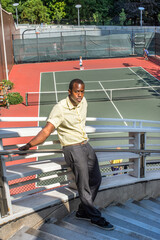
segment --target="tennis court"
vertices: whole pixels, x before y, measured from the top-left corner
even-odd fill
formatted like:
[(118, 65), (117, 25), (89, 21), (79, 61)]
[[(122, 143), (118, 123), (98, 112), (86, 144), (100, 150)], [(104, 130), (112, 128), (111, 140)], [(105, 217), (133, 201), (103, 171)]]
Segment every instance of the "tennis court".
[(88, 117), (121, 118), (155, 120), (160, 120), (160, 81), (140, 67), (127, 68), (102, 69), (94, 70), (72, 71), (55, 72), (41, 73), (40, 92), (31, 93), (27, 93), (26, 97), (28, 105), (39, 104), (39, 116), (48, 116), (54, 104), (67, 96), (68, 92), (68, 86), (71, 79), (78, 78), (82, 79), (85, 83), (85, 96), (88, 101)]
[[(126, 123), (125, 118), (132, 119), (160, 120), (160, 81), (140, 67), (128, 68), (119, 68), (91, 70), (75, 71), (67, 71), (55, 72), (41, 73), (40, 89), (38, 93), (27, 93), (27, 100), (29, 105), (38, 104), (39, 108), (39, 116), (41, 117), (48, 116), (54, 104), (64, 98), (68, 95), (68, 86), (70, 81), (75, 78), (81, 78), (85, 83), (85, 96), (88, 102), (88, 117), (109, 118), (120, 118), (125, 120), (121, 124), (125, 126), (130, 123)], [(111, 133), (109, 132), (105, 133), (94, 133), (88, 134), (92, 147), (104, 147), (112, 148), (116, 145), (122, 146), (123, 145), (128, 147), (128, 141), (124, 138), (120, 142), (119, 140), (109, 141), (110, 137), (120, 137), (128, 137), (128, 133), (121, 133), (117, 132)], [(54, 147), (55, 149), (60, 147), (57, 141), (57, 135), (49, 136), (48, 141), (50, 141), (50, 146), (39, 146), (38, 149), (52, 148), (54, 143)], [(91, 141), (99, 136), (102, 137), (102, 141)], [(115, 125), (115, 122), (109, 121), (108, 125)], [(39, 126), (44, 126), (45, 122), (39, 122)], [(103, 125), (103, 121), (101, 122), (96, 121), (96, 125), (101, 124)], [(38, 160), (42, 160), (46, 157), (39, 157)], [(52, 157), (59, 157), (55, 153)], [(91, 122), (87, 122), (87, 124), (94, 124)], [(123, 161), (128, 161), (127, 159), (123, 159)]]

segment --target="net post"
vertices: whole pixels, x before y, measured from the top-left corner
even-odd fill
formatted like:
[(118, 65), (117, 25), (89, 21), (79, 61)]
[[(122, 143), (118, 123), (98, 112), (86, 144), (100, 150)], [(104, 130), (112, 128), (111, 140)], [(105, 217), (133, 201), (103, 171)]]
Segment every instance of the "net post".
[(110, 93), (110, 99), (112, 102), (112, 92), (113, 90), (111, 88)]
[(28, 106), (28, 93), (25, 94), (26, 106)]

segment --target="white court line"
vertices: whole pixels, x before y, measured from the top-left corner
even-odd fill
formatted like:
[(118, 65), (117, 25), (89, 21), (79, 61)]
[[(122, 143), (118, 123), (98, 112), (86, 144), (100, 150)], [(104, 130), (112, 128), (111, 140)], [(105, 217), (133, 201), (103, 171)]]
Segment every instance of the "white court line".
[[(108, 82), (106, 83), (111, 82), (116, 82), (129, 81), (134, 81), (137, 79), (122, 79), (118, 80), (102, 80), (99, 82)], [(97, 83), (97, 79), (96, 81), (85, 81), (85, 83)], [(57, 83), (57, 85), (69, 84), (67, 83), (69, 82), (64, 82), (60, 83)]]
[(160, 95), (153, 87), (149, 84), (141, 77), (129, 67), (129, 68), (139, 79), (144, 80), (142, 81), (146, 83), (144, 84), (146, 84), (155, 92), (159, 95)]
[[(116, 106), (113, 102), (108, 94), (104, 88), (100, 81), (99, 82), (99, 83), (106, 95), (110, 100), (110, 101), (116, 110), (119, 115), (121, 119), (125, 119), (123, 117)], [(124, 120), (124, 124), (127, 126), (128, 126), (126, 122)]]
[(139, 67), (143, 69), (141, 70), (143, 70), (152, 77), (160, 83), (160, 80), (158, 79), (146, 70), (142, 67)]
[(53, 77), (55, 90), (56, 102), (57, 104), (58, 102), (58, 97), (56, 83), (55, 72), (53, 72)]
[[(86, 71), (92, 71), (105, 70), (109, 70), (122, 69), (126, 69), (129, 67), (119, 67), (115, 68), (105, 68), (91, 69), (84, 69), (83, 72)], [(80, 70), (79, 71), (75, 70), (64, 70), (66, 71), (60, 70), (62, 71), (56, 71), (56, 73), (60, 73), (59, 72), (61, 73), (64, 72), (62, 73), (67, 72), (79, 72)], [(46, 72), (42, 72), (45, 73), (51, 73), (54, 71), (48, 71)], [(139, 67), (131, 67), (134, 68), (141, 68)]]

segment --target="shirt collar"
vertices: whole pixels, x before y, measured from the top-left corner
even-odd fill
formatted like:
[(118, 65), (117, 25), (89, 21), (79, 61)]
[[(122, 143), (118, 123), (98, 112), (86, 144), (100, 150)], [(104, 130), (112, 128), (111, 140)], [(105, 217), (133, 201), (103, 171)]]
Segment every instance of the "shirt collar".
[(69, 96), (67, 96), (66, 101), (67, 105), (71, 111), (71, 109), (79, 108), (81, 105), (83, 101), (83, 98), (82, 101), (76, 106), (74, 106), (71, 102), (69, 98)]

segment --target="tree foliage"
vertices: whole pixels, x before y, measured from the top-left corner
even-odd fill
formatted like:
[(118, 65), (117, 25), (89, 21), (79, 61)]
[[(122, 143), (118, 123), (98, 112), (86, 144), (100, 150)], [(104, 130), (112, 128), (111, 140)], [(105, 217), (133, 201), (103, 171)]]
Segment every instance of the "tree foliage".
[(116, 13), (120, 13), (122, 8), (123, 8), (126, 14), (127, 19), (125, 20), (131, 20), (131, 24), (134, 25), (139, 25), (140, 17), (140, 12), (138, 8), (140, 7), (144, 7), (143, 16), (144, 25), (157, 25), (158, 23), (158, 14), (160, 11), (160, 4), (159, 0), (140, 0), (142, 1), (134, 0), (128, 0), (122, 1), (124, 0), (119, 0), (114, 2), (114, 11), (113, 15), (115, 16)]
[(66, 13), (65, 12), (65, 7), (66, 5), (64, 1), (60, 2), (55, 1), (57, 0), (52, 0), (51, 2), (50, 0), (49, 6), (51, 15), (51, 19), (56, 20), (57, 20), (58, 24), (60, 23), (61, 19), (65, 17)]
[(2, 8), (4, 9), (8, 12), (14, 13), (14, 9), (13, 5), (14, 1), (12, 0), (1, 0)]
[(123, 26), (125, 21), (126, 21), (126, 15), (124, 9), (122, 7), (122, 10), (120, 14), (119, 13), (119, 17), (120, 25)]
[[(136, 25), (140, 25), (140, 12), (138, 9), (139, 6), (146, 8), (143, 12), (143, 25), (158, 25), (160, 21), (159, 19), (160, 9), (160, 0), (115, 0), (117, 1), (111, 0), (19, 0), (18, 13), (19, 19), (19, 23), (27, 22), (32, 23), (49, 23), (54, 21), (56, 23), (60, 23), (77, 24), (77, 10), (75, 7), (76, 4), (81, 4), (80, 12), (80, 16), (81, 24), (111, 24), (122, 25), (120, 24), (129, 25), (127, 24)], [(15, 7), (13, 7), (14, 0), (1, 0), (2, 6), (6, 11), (13, 13), (14, 18), (16, 19), (15, 12)], [(121, 10), (124, 9), (124, 11)]]
[(102, 20), (102, 16), (97, 10), (94, 14), (93, 12), (93, 18), (95, 23), (100, 23)]
[(42, 1), (40, 0), (27, 0), (23, 5), (23, 10), (21, 14), (21, 19), (25, 21), (25, 20), (29, 20), (32, 23), (43, 23), (41, 22), (49, 23), (50, 21), (48, 10), (49, 9), (45, 6), (44, 6)]

